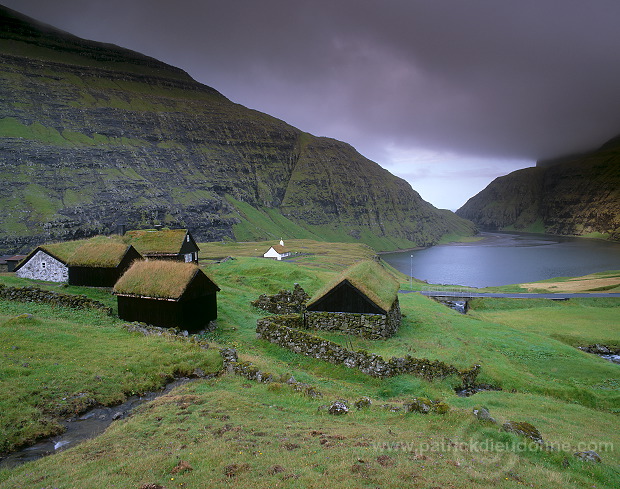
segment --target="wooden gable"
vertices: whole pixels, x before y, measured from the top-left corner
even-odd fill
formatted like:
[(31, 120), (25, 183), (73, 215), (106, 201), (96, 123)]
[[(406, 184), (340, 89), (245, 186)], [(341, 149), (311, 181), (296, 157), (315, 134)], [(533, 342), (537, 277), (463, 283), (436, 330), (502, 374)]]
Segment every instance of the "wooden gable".
[(347, 279), (344, 279), (333, 287), (325, 294), (321, 297), (307, 306), (307, 311), (341, 312), (354, 313), (387, 314), (387, 311), (383, 309)]
[(378, 261), (366, 260), (355, 264), (343, 272), (341, 276), (332, 282), (327, 284), (316, 293), (307, 305), (307, 311), (344, 312), (387, 314), (397, 300), (399, 285), (391, 273), (386, 270)]

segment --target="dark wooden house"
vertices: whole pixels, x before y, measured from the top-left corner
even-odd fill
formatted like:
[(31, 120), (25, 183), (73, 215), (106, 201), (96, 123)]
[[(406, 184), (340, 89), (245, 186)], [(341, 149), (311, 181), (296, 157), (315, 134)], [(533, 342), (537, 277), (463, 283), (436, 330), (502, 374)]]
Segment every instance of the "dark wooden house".
[(17, 266), (22, 260), (26, 258), (26, 255), (14, 255), (7, 258), (6, 257), (7, 272), (14, 272)]
[(395, 279), (381, 264), (375, 261), (363, 261), (349, 268), (337, 279), (325, 286), (312, 297), (306, 306), (305, 322), (307, 327), (319, 329), (336, 330), (371, 338), (388, 337), (395, 333), (400, 325), (401, 316), (398, 298), (399, 283)]
[(21, 261), (27, 256), (25, 255), (2, 255), (0, 258), (0, 273), (5, 272), (14, 272), (17, 265)]
[(128, 231), (124, 236), (124, 240), (129, 244), (133, 245), (138, 252), (147, 259), (169, 260), (185, 262), (198, 262), (198, 257), (199, 247), (189, 231), (186, 229), (149, 229), (145, 230), (136, 230)]
[(137, 321), (163, 327), (176, 327), (191, 332), (195, 332), (208, 328), (210, 321), (217, 319), (217, 293), (221, 289), (194, 263), (182, 263), (166, 260), (151, 260), (140, 262), (135, 262), (119, 280), (113, 290), (117, 297), (119, 318), (129, 321)]
[(106, 242), (88, 242), (77, 249), (68, 261), (68, 284), (75, 285), (97, 287), (113, 287), (118, 280), (134, 261), (143, 259), (133, 246), (114, 241)]

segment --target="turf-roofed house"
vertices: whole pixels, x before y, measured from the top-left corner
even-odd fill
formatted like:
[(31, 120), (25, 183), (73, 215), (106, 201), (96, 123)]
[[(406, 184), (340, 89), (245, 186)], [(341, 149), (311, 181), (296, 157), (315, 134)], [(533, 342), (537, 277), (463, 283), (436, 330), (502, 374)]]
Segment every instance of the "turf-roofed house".
[(70, 258), (68, 263), (69, 267), (68, 284), (73, 285), (100, 287), (112, 287), (135, 260), (142, 260), (142, 256), (137, 252), (133, 246), (117, 241), (107, 240), (108, 241), (88, 242), (78, 248)]
[(209, 328), (209, 323), (217, 318), (217, 293), (221, 289), (194, 263), (182, 263), (166, 260), (149, 260), (134, 263), (115, 285), (114, 292), (117, 297), (119, 317), (127, 321), (136, 321), (163, 327), (174, 327), (191, 332), (197, 332)]
[(19, 263), (15, 270), (16, 275), (23, 278), (57, 282), (67, 282), (71, 285), (76, 285), (98, 287), (113, 287), (116, 282), (135, 260), (139, 260), (143, 257), (131, 246), (123, 242), (121, 236), (113, 235), (108, 237), (98, 236), (85, 240), (78, 240), (41, 245), (34, 250)]
[(15, 268), (15, 273), (18, 277), (39, 280), (55, 282), (67, 282), (69, 277), (69, 260), (77, 248), (85, 243), (82, 241), (69, 241), (71, 242), (54, 243), (39, 246), (29, 253)]
[(399, 284), (392, 274), (378, 262), (369, 260), (360, 262), (345, 270), (341, 276), (321, 289), (311, 298), (306, 307), (305, 324), (308, 329), (336, 330), (371, 339), (387, 338), (395, 334), (400, 325), (401, 315), (398, 297)]
[(187, 229), (146, 229), (128, 231), (124, 236), (124, 240), (129, 244), (133, 245), (136, 250), (143, 256), (148, 259), (169, 260), (185, 262), (198, 262), (198, 253), (200, 250), (195, 240)]

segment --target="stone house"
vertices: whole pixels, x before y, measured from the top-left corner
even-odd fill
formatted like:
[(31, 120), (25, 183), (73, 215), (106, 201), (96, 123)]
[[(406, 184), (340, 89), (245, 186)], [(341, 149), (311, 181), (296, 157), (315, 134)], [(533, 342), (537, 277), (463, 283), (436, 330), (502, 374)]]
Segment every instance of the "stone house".
[(308, 302), (304, 316), (305, 328), (327, 330), (335, 330), (371, 339), (387, 338), (395, 334), (401, 323), (401, 314), (398, 298), (399, 282), (378, 261), (363, 261), (347, 269), (341, 276), (318, 291)]
[(72, 285), (79, 285), (105, 287), (112, 287), (116, 281), (135, 259), (143, 259), (138, 252), (130, 245), (125, 244), (120, 236), (97, 236), (83, 240), (77, 240), (41, 245), (34, 250), (21, 261), (15, 269), (16, 275), (23, 278), (57, 282), (67, 282)]
[(136, 261), (119, 280), (114, 287), (114, 293), (117, 297), (118, 311), (119, 317), (127, 321), (137, 321), (162, 327), (176, 327), (191, 332), (195, 332), (208, 328), (210, 322), (217, 318), (217, 293), (220, 289), (215, 282), (194, 263), (181, 263), (170, 260), (149, 260), (147, 261)]
[(270, 247), (268, 251), (263, 254), (263, 258), (269, 258), (274, 259), (279, 261), (291, 255), (291, 253), (284, 245), (284, 241), (281, 239), (279, 245), (274, 245)]
[(23, 259), (15, 268), (15, 273), (18, 277), (55, 282), (64, 282), (68, 281), (68, 261), (71, 253), (59, 246), (55, 245), (43, 245), (36, 248)]
[(136, 230), (128, 231), (123, 237), (125, 242), (132, 245), (143, 257), (147, 259), (168, 260), (186, 262), (198, 262), (198, 253), (200, 250), (196, 242), (190, 232), (186, 229), (148, 229), (144, 230)]

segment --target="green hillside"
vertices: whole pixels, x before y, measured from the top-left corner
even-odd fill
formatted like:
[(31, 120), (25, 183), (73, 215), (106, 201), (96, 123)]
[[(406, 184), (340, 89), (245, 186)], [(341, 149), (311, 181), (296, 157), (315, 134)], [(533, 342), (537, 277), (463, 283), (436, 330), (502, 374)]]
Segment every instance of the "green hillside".
[(359, 241), (384, 249), (433, 244), (446, 234), (472, 234), (474, 225), (450, 213), (439, 211), (421, 199), (409, 184), (357, 153), (350, 145), (330, 139), (314, 137), (270, 116), (233, 103), (217, 91), (194, 81), (183, 71), (133, 51), (81, 39), (0, 7), (0, 86), (5, 102), (0, 107), (0, 172), (5, 190), (0, 197), (0, 252), (25, 251), (42, 242), (111, 233), (119, 223), (135, 229), (156, 225), (189, 228), (199, 240), (296, 238)]
[[(123, 487), (143, 489), (183, 487), (252, 487), (256, 488), (445, 487), (456, 489), (521, 487), (614, 489), (620, 484), (617, 419), (620, 406), (617, 365), (575, 348), (597, 343), (620, 347), (617, 329), (620, 310), (617, 299), (582, 299), (566, 301), (487, 299), (475, 301), (468, 315), (462, 315), (417, 293), (399, 294), (404, 323), (395, 336), (386, 340), (375, 341), (329, 332), (319, 335), (349, 348), (365, 350), (385, 357), (410, 355), (445, 362), (463, 369), (478, 363), (481, 367), (478, 381), (503, 390), (479, 392), (470, 397), (458, 397), (454, 390), (461, 380), (453, 376), (432, 382), (410, 374), (380, 380), (351, 369), (298, 354), (256, 338), (256, 320), (268, 314), (249, 305), (262, 293), (272, 294), (297, 282), (311, 295), (357, 260), (372, 257), (375, 251), (361, 244), (328, 244), (303, 239), (292, 244), (308, 253), (290, 264), (252, 257), (262, 243), (205, 244), (203, 254), (235, 257), (229, 261), (201, 265), (220, 284), (218, 329), (202, 337), (211, 347), (205, 350), (189, 340), (128, 333), (114, 317), (39, 304), (1, 301), (0, 336), (5, 347), (0, 363), (4, 439), (14, 443), (57, 428), (58, 413), (65, 409), (80, 410), (82, 401), (95, 396), (103, 402), (113, 402), (136, 390), (151, 388), (175, 370), (185, 374), (200, 366), (205, 372), (219, 367), (214, 355), (219, 347), (235, 347), (242, 361), (272, 375), (272, 382), (259, 382), (228, 372), (211, 379), (200, 379), (176, 389), (113, 424), (101, 436), (41, 460), (12, 469), (0, 469), (0, 488), (40, 489), (45, 488)], [(547, 449), (522, 436), (504, 431), (500, 426), (509, 420), (530, 423), (540, 431)], [(446, 414), (405, 412), (403, 405), (422, 397), (446, 403), (450, 410)], [(347, 415), (331, 416), (322, 406), (344, 398), (351, 409)], [(471, 410), (485, 405), (500, 425), (477, 420)], [(596, 450), (603, 462), (583, 462), (572, 454), (585, 450)], [(13, 285), (33, 283), (5, 274), (0, 281)], [(99, 289), (94, 297), (112, 306), (113, 298)], [(356, 410), (354, 402), (369, 397), (371, 406)], [(72, 293), (95, 292), (82, 288), (68, 288)], [(395, 273), (405, 288), (407, 279)]]

